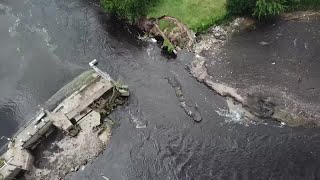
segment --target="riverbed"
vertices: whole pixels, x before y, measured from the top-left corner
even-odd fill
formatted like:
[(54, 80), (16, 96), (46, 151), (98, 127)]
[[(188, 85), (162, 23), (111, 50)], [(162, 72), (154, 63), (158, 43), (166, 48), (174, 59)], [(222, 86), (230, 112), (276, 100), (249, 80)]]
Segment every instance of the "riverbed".
[[(217, 95), (203, 84), (196, 81), (190, 74), (186, 65), (192, 61), (193, 54), (181, 52), (175, 60), (164, 57), (156, 43), (141, 39), (135, 30), (119, 20), (104, 13), (95, 2), (76, 0), (67, 1), (57, 0), (28, 0), (11, 2), (0, 1), (0, 81), (1, 85), (0, 96), (0, 135), (11, 136), (37, 110), (37, 106), (43, 104), (51, 95), (76, 76), (88, 68), (88, 62), (96, 58), (99, 62), (99, 68), (109, 73), (116, 79), (121, 79), (128, 84), (132, 94), (126, 106), (119, 107), (111, 116), (117, 123), (110, 141), (104, 153), (93, 162), (89, 163), (84, 170), (68, 175), (69, 179), (103, 179), (103, 176), (113, 179), (258, 179), (320, 179), (320, 133), (318, 129), (298, 127), (292, 128), (270, 121), (249, 122), (236, 113), (229, 113), (225, 99)], [(196, 107), (203, 119), (198, 124), (184, 111), (172, 85), (168, 82), (168, 78), (177, 79), (186, 103), (192, 107)]]

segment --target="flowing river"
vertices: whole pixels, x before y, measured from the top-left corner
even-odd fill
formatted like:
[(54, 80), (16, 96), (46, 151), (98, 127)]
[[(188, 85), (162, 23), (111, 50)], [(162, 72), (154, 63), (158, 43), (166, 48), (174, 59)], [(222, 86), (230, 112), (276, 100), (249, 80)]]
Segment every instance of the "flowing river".
[[(320, 179), (320, 133), (319, 129), (301, 128), (292, 128), (271, 122), (251, 123), (245, 122), (237, 113), (228, 113), (225, 100), (194, 79), (188, 72), (186, 66), (192, 59), (192, 54), (181, 53), (176, 60), (168, 60), (162, 54), (157, 44), (139, 39), (135, 30), (113, 17), (106, 15), (99, 7), (97, 3), (86, 0), (0, 0), (0, 136), (10, 136), (29, 119), (36, 110), (42, 104), (60, 88), (80, 73), (89, 68), (87, 63), (96, 58), (101, 69), (108, 72), (116, 79), (121, 79), (129, 85), (132, 95), (127, 106), (120, 107), (111, 116), (119, 122), (104, 153), (82, 171), (69, 175), (69, 179), (102, 179), (103, 175), (111, 180), (124, 179), (241, 179)], [(181, 88), (186, 102), (200, 112), (203, 121), (197, 124), (183, 109), (172, 85), (167, 79), (175, 79)], [(0, 145), (4, 145), (6, 140), (2, 138)]]

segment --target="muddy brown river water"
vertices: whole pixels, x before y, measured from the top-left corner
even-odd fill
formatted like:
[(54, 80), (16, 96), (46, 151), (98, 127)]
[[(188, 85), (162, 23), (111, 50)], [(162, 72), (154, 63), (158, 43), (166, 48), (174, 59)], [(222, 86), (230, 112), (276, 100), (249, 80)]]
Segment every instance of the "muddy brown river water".
[[(68, 175), (68, 179), (103, 179), (103, 175), (111, 180), (124, 179), (266, 179), (320, 179), (320, 131), (315, 128), (292, 128), (269, 121), (250, 123), (244, 121), (236, 112), (229, 114), (225, 100), (194, 79), (189, 73), (185, 65), (192, 61), (192, 54), (181, 53), (176, 60), (169, 60), (162, 56), (157, 44), (139, 39), (135, 30), (114, 18), (107, 15), (93, 2), (80, 0), (38, 0), (12, 1), (0, 0), (0, 135), (10, 136), (31, 117), (33, 112), (61, 87), (76, 76), (88, 68), (87, 63), (94, 59), (99, 60), (101, 69), (108, 72), (116, 79), (120, 78), (129, 85), (132, 94), (127, 105), (119, 108), (111, 116), (118, 121), (110, 142), (104, 153), (93, 162), (89, 163), (84, 170)], [(196, 107), (202, 118), (201, 123), (196, 123), (183, 109), (174, 89), (167, 79), (172, 77), (179, 82), (185, 101), (192, 107)]]

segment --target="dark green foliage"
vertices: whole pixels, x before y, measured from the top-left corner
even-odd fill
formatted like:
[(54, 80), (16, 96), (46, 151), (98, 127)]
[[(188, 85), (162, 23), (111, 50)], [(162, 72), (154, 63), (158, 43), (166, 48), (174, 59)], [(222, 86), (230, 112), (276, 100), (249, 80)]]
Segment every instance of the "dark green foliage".
[(227, 7), (226, 5), (228, 12), (232, 15), (251, 15), (255, 12), (254, 11), (256, 5), (256, 1), (258, 0), (227, 0)]
[(320, 9), (320, 0), (227, 0), (227, 8), (228, 12), (232, 15), (248, 15), (253, 16), (259, 19), (264, 19), (271, 18), (278, 15), (283, 12), (289, 10), (299, 10), (316, 9)]
[(320, 8), (320, 0), (287, 0), (286, 5), (288, 6), (288, 10), (319, 10)]
[(101, 0), (101, 3), (103, 7), (107, 10), (112, 13), (118, 14), (120, 16), (128, 19), (132, 21), (133, 21), (142, 16), (146, 15), (147, 12), (149, 8), (153, 6), (157, 1), (158, 0)]
[(277, 15), (284, 11), (285, 11), (286, 7), (285, 2), (286, 4), (286, 0), (227, 0), (227, 8), (230, 14), (235, 15), (248, 15), (253, 16), (259, 19), (264, 19), (276, 16)]
[(284, 0), (257, 0), (255, 9), (254, 10), (253, 16), (257, 17), (258, 19), (262, 19), (276, 16), (285, 11), (286, 6), (284, 5), (286, 1)]

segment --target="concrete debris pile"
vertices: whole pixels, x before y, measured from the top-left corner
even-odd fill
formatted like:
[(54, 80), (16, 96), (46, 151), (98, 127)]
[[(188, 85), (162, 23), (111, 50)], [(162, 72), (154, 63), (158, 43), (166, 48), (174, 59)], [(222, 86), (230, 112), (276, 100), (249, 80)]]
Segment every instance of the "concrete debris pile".
[[(53, 108), (49, 110), (41, 109), (33, 119), (28, 123), (11, 139), (6, 152), (1, 156), (0, 167), (0, 179), (10, 179), (14, 178), (22, 171), (29, 172), (24, 176), (28, 179), (62, 179), (70, 172), (79, 170), (80, 166), (97, 157), (104, 148), (110, 136), (111, 124), (105, 124), (103, 118), (111, 112), (116, 106), (124, 103), (127, 99), (129, 95), (128, 87), (112, 80), (110, 76), (97, 68), (94, 63), (89, 65), (96, 71), (85, 72), (85, 77), (82, 75), (78, 76), (87, 80), (82, 83), (76, 83), (78, 88), (71, 87), (74, 91)], [(52, 132), (58, 132), (62, 138), (57, 140), (50, 144), (46, 144), (46, 140)], [(57, 151), (49, 151), (52, 149), (60, 149)], [(90, 146), (86, 143), (90, 141)]]

